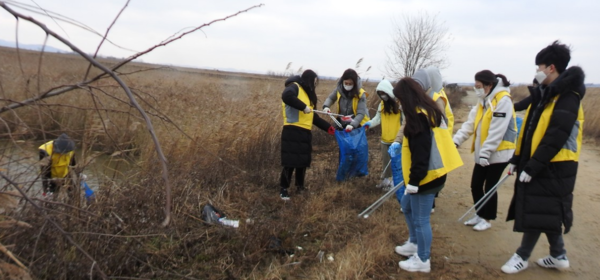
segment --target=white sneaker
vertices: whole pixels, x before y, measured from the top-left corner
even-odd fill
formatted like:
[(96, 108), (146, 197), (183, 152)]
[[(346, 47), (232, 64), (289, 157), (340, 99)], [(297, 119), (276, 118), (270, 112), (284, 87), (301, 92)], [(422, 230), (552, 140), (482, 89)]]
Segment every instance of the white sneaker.
[(519, 255), (515, 253), (501, 268), (501, 269), (504, 273), (511, 274), (517, 273), (527, 268), (528, 266), (528, 262), (523, 260)]
[(411, 243), (410, 241), (406, 241), (403, 245), (395, 247), (395, 252), (400, 255), (404, 256), (409, 257), (417, 253), (417, 244)]
[(429, 273), (430, 271), (430, 260), (428, 260), (424, 262), (419, 258), (417, 254), (415, 254), (408, 259), (404, 261), (400, 261), (399, 264), (400, 268), (407, 271), (412, 272), (422, 272)]
[(433, 214), (435, 212), (435, 208), (432, 208), (430, 213)]
[(549, 255), (544, 258), (539, 259), (535, 262), (540, 266), (546, 268), (555, 268), (561, 270), (568, 269), (570, 266), (569, 260), (564, 255), (564, 260), (562, 257), (558, 259)]
[(484, 231), (490, 228), (491, 228), (491, 223), (487, 221), (484, 219), (482, 219), (479, 223), (474, 226), (473, 229), (477, 231)]
[(475, 215), (475, 216), (464, 223), (464, 225), (468, 226), (472, 226), (476, 225), (482, 220), (484, 220), (477, 215)]

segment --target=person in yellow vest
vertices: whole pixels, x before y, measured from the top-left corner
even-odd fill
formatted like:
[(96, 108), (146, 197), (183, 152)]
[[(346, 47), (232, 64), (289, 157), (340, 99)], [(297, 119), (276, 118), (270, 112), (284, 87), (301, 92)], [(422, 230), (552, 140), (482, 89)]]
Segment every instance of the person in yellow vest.
[(387, 190), (393, 186), (392, 173), (392, 168), (390, 162), (390, 156), (388, 152), (389, 147), (394, 141), (400, 129), (402, 120), (402, 112), (398, 103), (398, 102), (393, 93), (393, 86), (389, 80), (383, 80), (376, 86), (376, 93), (381, 100), (374, 118), (364, 124), (365, 129), (375, 127), (381, 124), (381, 151), (383, 174), (384, 179), (377, 186)]
[(432, 236), (430, 217), (435, 193), (441, 190), (444, 186), (447, 174), (463, 164), (459, 154), (453, 142), (441, 110), (416, 81), (408, 76), (398, 82), (393, 91), (394, 95), (400, 100), (406, 120), (402, 145), (402, 167), (404, 180), (408, 182), (401, 204), (409, 231), (409, 239), (405, 244), (395, 247), (395, 252), (410, 259), (398, 262), (401, 269), (412, 272), (430, 272), (430, 259)]
[(330, 113), (331, 111), (330, 107), (336, 105), (337, 111), (332, 112), (339, 114), (346, 116), (352, 116), (352, 120), (348, 121), (340, 118), (339, 120), (343, 127), (348, 132), (363, 125), (370, 120), (367, 107), (366, 100), (367, 94), (362, 87), (362, 82), (355, 70), (351, 69), (345, 70), (336, 87), (326, 99), (323, 106), (323, 111)]
[(42, 164), (41, 173), (44, 197), (52, 197), (54, 193), (58, 191), (62, 183), (59, 179), (64, 179), (69, 174), (69, 166), (75, 166), (76, 163), (74, 155), (75, 151), (75, 143), (64, 132), (56, 139), (43, 144), (39, 148), (39, 160), (47, 160)]
[[(471, 150), (474, 155), (475, 164), (473, 169), (471, 181), (471, 195), (475, 204), (498, 183), (515, 150), (517, 134), (516, 117), (510, 92), (510, 83), (503, 74), (495, 74), (488, 69), (475, 73), (475, 84), (474, 89), (478, 98), (476, 104), (472, 107), (467, 120), (455, 134), (453, 140), (457, 147), (474, 135)], [(464, 223), (477, 231), (484, 231), (491, 228), (491, 221), (497, 218), (498, 195), (494, 193), (485, 205), (480, 208), (475, 216)]]
[(572, 204), (579, 157), (582, 146), (582, 136), (584, 117), (582, 101), (585, 94), (584, 73), (580, 67), (574, 66), (567, 69), (570, 58), (570, 48), (556, 41), (537, 53), (535, 60), (537, 67), (536, 78), (541, 85), (531, 91), (531, 104), (528, 108), (518, 140), (516, 151), (510, 161), (509, 172), (517, 175), (514, 193), (506, 220), (514, 220), (514, 231), (523, 233), (521, 244), (514, 255), (500, 268), (504, 273), (517, 273), (528, 267), (528, 260), (541, 234), (545, 232), (550, 248), (550, 255), (535, 261), (540, 266), (546, 268), (566, 269), (571, 267), (564, 248), (563, 233), (569, 233), (573, 224)]
[[(418, 83), (425, 92), (436, 104), (442, 113), (442, 117), (444, 118), (448, 128), (446, 131), (452, 132), (451, 128), (453, 125), (453, 116), (452, 119), (452, 123), (449, 122), (449, 119), (445, 112), (447, 112), (446, 107), (444, 100), (439, 93), (435, 93), (432, 84), (432, 76), (436, 83), (436, 88), (441, 87), (442, 81), (441, 74), (439, 74), (439, 71), (428, 71), (425, 69), (419, 69), (412, 75), (412, 79)], [(399, 132), (395, 141), (390, 147), (390, 149), (395, 151), (396, 155), (402, 142), (403, 133)], [(434, 213), (435, 211), (435, 198), (431, 212)], [(435, 197), (437, 197), (439, 193), (435, 193)], [(451, 109), (449, 112), (451, 113)]]
[(312, 111), (317, 104), (317, 98), (315, 90), (318, 84), (318, 76), (313, 70), (306, 70), (299, 76), (292, 76), (285, 81), (285, 88), (282, 94), (282, 101), (283, 119), (284, 123), (281, 138), (281, 161), (283, 168), (280, 177), (280, 198), (284, 200), (290, 200), (288, 191), (293, 173), (295, 169), (295, 183), (298, 193), (305, 189), (305, 176), (306, 168), (310, 166), (311, 162), (312, 142), (312, 135), (311, 131), (313, 124), (332, 135), (335, 133), (335, 129), (326, 121), (322, 119)]
[(453, 134), (454, 124), (454, 116), (450, 104), (448, 97), (445, 92), (443, 85), (443, 79), (439, 70), (437, 67), (429, 66), (431, 67), (424, 68), (430, 80), (431, 84), (431, 90), (428, 94), (438, 105), (443, 112), (447, 119), (449, 131)]

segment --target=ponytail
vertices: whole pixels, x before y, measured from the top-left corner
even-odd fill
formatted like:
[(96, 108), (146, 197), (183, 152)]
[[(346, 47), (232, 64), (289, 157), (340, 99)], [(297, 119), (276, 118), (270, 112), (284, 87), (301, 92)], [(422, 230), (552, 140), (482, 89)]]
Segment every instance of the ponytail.
[(496, 74), (495, 77), (503, 79), (502, 80), (503, 86), (506, 87), (510, 86), (510, 82), (507, 80), (506, 76), (505, 76), (502, 74)]

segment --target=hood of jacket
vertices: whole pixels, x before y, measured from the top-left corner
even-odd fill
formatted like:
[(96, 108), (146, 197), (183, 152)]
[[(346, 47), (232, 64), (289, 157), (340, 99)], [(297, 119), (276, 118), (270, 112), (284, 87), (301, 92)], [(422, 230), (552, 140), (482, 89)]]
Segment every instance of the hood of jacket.
[(504, 91), (510, 93), (510, 88), (505, 86), (504, 85), (501, 78), (497, 78), (497, 83), (495, 87), (493, 88), (491, 93), (486, 96), (483, 100), (480, 100), (480, 102), (484, 103), (484, 102), (492, 104), (491, 103), (491, 102), (497, 93)]
[[(337, 91), (342, 94), (347, 94), (347, 92), (344, 88), (343, 83), (343, 79), (342, 81), (341, 78), (338, 81), (337, 87)], [(362, 88), (362, 80), (360, 76), (358, 77), (357, 78), (357, 85), (359, 90)]]
[(432, 90), (432, 94), (436, 93), (441, 91), (443, 87), (443, 81), (442, 76), (438, 68), (431, 66), (425, 69), (429, 77), (431, 84)]
[(295, 82), (301, 85), (302, 87), (303, 85), (304, 87), (302, 78), (298, 75), (296, 75), (289, 77), (285, 82), (285, 87), (289, 86), (290, 84)]
[(423, 89), (423, 90), (427, 92), (431, 87), (431, 82), (428, 73), (424, 70), (426, 69), (418, 69), (412, 76), (412, 77)]
[(559, 94), (573, 91), (579, 94), (580, 100), (584, 97), (586, 88), (584, 84), (585, 75), (581, 67), (574, 66), (569, 68), (564, 72), (555, 80), (549, 85), (544, 87), (543, 85), (539, 86), (546, 92), (549, 93), (549, 98), (553, 97)]
[(393, 93), (393, 87), (390, 81), (388, 80), (382, 80), (378, 85), (377, 84), (376, 91), (380, 91), (385, 92), (393, 101), (395, 98), (395, 97)]
[(63, 132), (55, 141), (54, 139), (53, 148), (53, 152), (56, 153), (64, 154), (75, 150), (75, 143), (64, 133)]

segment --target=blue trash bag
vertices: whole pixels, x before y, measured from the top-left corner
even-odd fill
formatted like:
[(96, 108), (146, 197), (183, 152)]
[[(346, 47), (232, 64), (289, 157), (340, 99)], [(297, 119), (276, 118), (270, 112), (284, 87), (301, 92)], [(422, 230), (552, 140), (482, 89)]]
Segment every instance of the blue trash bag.
[(520, 133), (521, 127), (522, 127), (523, 119), (524, 118), (518, 117), (516, 119), (517, 131), (517, 135), (521, 134)]
[(85, 181), (82, 181), (81, 184), (82, 189), (86, 190), (85, 191), (85, 197), (87, 202), (89, 203), (93, 202), (95, 198), (95, 194), (94, 192), (88, 185)]
[(339, 165), (336, 177), (336, 181), (344, 181), (353, 177), (360, 177), (368, 175), (368, 145), (364, 127), (360, 127), (352, 130), (351, 132), (339, 131), (334, 132), (339, 146)]
[[(390, 167), (392, 171), (393, 182), (394, 186), (395, 186), (404, 180), (402, 170), (402, 164), (401, 160), (402, 156), (401, 151), (399, 152), (398, 151), (396, 157), (391, 157), (391, 162)], [(403, 184), (396, 192), (396, 197), (399, 204), (400, 204), (402, 197), (404, 194), (405, 188), (405, 184)], [(401, 150), (401, 146), (400, 149)]]

